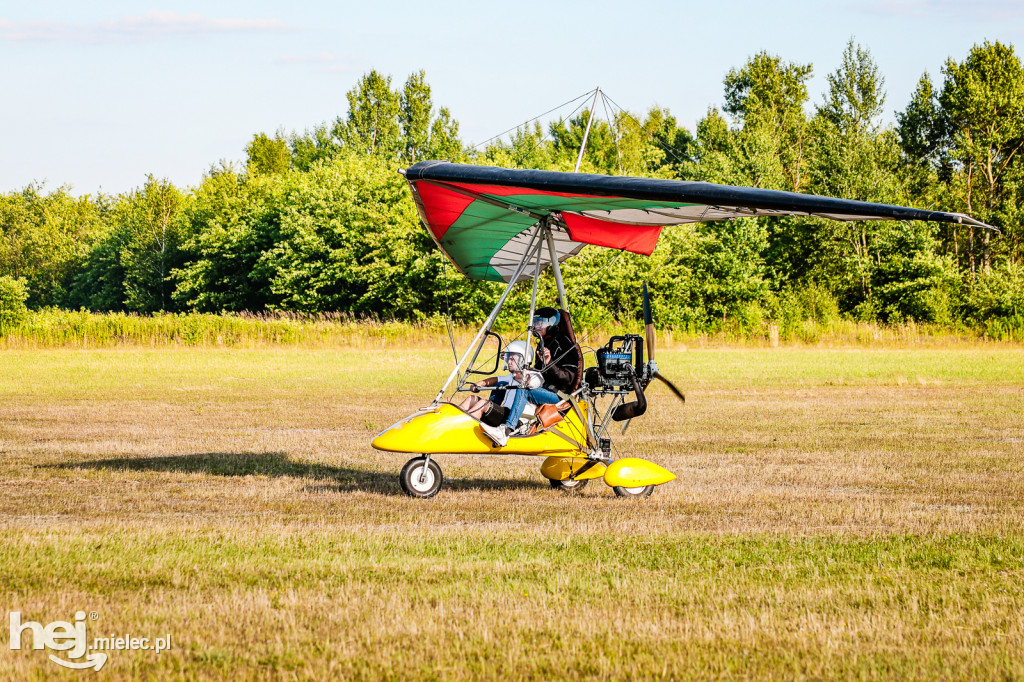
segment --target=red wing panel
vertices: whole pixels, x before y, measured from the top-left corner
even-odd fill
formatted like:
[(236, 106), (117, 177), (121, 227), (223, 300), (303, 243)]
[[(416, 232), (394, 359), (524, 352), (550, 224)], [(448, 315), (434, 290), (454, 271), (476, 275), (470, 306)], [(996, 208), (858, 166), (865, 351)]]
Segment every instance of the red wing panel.
[(421, 199), (428, 227), (434, 232), (434, 236), (439, 240), (444, 236), (448, 229), (462, 214), (469, 205), (475, 200), (471, 197), (425, 182), (418, 182), (416, 187)]
[(562, 217), (566, 224), (571, 238), (575, 241), (600, 246), (624, 250), (644, 255), (650, 255), (654, 250), (662, 229), (662, 225), (626, 225), (619, 223), (611, 223), (569, 212), (563, 212)]

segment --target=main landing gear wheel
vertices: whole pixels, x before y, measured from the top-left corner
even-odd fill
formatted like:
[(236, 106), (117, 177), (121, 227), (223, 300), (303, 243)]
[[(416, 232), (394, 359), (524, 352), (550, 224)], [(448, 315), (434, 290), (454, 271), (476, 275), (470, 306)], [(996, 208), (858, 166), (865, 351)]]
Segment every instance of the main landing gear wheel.
[(417, 457), (408, 461), (404, 466), (400, 475), (400, 484), (403, 491), (408, 495), (419, 498), (429, 498), (435, 495), (441, 488), (443, 481), (442, 471), (438, 464), (432, 459), (428, 461), (426, 457)]
[(614, 486), (613, 490), (616, 496), (628, 498), (645, 498), (650, 496), (654, 489), (655, 485), (647, 485), (649, 486), (631, 487)]
[(579, 492), (585, 487), (588, 482), (587, 480), (559, 480), (549, 479), (549, 482), (552, 488), (558, 490), (566, 492)]

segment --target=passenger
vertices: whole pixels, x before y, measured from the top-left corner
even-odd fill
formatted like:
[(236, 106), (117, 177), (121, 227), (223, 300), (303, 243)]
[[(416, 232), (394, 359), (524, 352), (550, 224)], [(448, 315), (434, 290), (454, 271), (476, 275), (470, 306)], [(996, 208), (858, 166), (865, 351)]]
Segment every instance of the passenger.
[(493, 391), (489, 401), (473, 396), (463, 403), (462, 409), (481, 422), (482, 429), (498, 446), (505, 446), (509, 436), (517, 432), (520, 419), (529, 401), (536, 405), (559, 402), (558, 395), (542, 388), (543, 378), (541, 372), (529, 368), (529, 363), (533, 358), (532, 350), (525, 341), (514, 341), (507, 346), (503, 355), (509, 374), (499, 377), (489, 377), (479, 382), (469, 384), (474, 393), (483, 387), (505, 388), (505, 391)]

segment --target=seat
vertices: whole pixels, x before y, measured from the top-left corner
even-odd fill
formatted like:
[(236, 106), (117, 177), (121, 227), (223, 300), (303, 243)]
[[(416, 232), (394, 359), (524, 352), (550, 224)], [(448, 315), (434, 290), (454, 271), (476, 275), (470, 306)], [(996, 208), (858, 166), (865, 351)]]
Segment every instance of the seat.
[(567, 310), (559, 309), (560, 317), (559, 326), (565, 335), (571, 340), (575, 347), (577, 354), (577, 370), (575, 374), (575, 379), (570, 391), (568, 393), (572, 393), (579, 389), (583, 379), (584, 367), (583, 353), (575, 334), (570, 314)]

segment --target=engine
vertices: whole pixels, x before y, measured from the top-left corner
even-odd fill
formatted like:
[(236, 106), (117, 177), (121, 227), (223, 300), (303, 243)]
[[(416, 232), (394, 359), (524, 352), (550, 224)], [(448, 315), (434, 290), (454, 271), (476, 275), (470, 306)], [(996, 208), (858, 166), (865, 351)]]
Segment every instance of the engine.
[(613, 336), (606, 345), (596, 351), (597, 366), (588, 369), (585, 378), (592, 390), (607, 391), (633, 391), (633, 376), (642, 382), (645, 378), (646, 366), (644, 362), (643, 337), (633, 334)]

